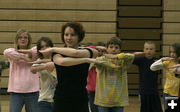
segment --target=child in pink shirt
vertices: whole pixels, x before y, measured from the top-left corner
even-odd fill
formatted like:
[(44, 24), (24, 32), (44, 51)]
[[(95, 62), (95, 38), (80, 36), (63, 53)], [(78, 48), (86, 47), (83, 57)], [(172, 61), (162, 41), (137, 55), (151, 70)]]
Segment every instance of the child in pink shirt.
[(24, 104), (25, 106), (25, 110), (28, 112), (37, 112), (38, 99), (39, 95), (39, 80), (38, 75), (34, 74), (30, 71), (31, 64), (27, 63), (37, 59), (36, 57), (37, 52), (37, 48), (35, 47), (29, 50), (31, 52), (27, 53), (22, 53), (18, 52), (18, 50), (29, 49), (31, 44), (31, 38), (30, 34), (27, 30), (21, 29), (17, 31), (17, 34), (15, 40), (15, 48), (9, 48), (4, 50), (4, 56), (8, 59), (10, 63), (9, 80), (8, 88), (8, 92), (10, 92), (10, 112), (21, 112)]

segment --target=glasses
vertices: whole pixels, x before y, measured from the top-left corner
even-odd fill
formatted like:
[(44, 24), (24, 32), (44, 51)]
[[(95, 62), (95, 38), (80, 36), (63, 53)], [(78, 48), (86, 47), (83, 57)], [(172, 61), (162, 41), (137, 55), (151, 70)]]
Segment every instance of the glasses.
[(23, 36), (19, 36), (18, 39), (28, 39), (28, 37), (27, 36), (21, 37)]

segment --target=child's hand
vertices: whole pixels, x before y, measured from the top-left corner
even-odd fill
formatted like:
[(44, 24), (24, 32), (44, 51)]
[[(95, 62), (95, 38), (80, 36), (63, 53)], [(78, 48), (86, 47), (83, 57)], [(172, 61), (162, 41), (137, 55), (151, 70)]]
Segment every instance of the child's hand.
[(32, 62), (32, 59), (23, 55), (20, 55), (18, 60), (23, 60), (27, 62), (27, 63)]
[(169, 61), (174, 60), (174, 58), (168, 57), (164, 57), (160, 59), (163, 61)]
[(180, 67), (180, 64), (176, 64), (178, 65), (170, 66), (168, 67), (169, 69), (174, 68)]
[(32, 53), (32, 50), (30, 49), (21, 49), (16, 51), (19, 51), (17, 52), (24, 53)]
[(28, 62), (28, 63), (33, 64), (37, 64), (46, 63), (52, 61), (49, 59), (40, 59), (42, 60), (37, 60), (32, 62)]
[(98, 56), (102, 56), (103, 54), (107, 52), (106, 49), (106, 47), (102, 46), (96, 46), (96, 50), (98, 51)]
[(176, 64), (178, 65), (170, 66), (169, 65), (168, 69), (172, 70), (173, 74), (174, 72), (175, 77), (180, 78), (180, 74), (179, 70), (180, 68), (180, 64)]
[(133, 54), (136, 56), (146, 55), (145, 54), (145, 52), (134, 52)]
[(117, 65), (113, 64), (110, 66), (113, 68), (121, 68), (122, 66)]

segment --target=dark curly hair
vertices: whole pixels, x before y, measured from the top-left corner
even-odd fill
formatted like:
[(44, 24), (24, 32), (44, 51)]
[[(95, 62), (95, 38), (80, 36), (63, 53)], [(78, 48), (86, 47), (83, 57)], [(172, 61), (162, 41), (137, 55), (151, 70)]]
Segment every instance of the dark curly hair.
[(42, 54), (42, 53), (39, 52), (40, 49), (41, 51), (41, 42), (44, 41), (45, 42), (47, 47), (53, 47), (54, 46), (53, 43), (49, 37), (41, 37), (37, 42), (37, 50), (38, 56), (41, 60), (42, 59), (44, 58)]
[(176, 57), (180, 57), (180, 43), (176, 43), (172, 44), (172, 46), (175, 52), (176, 56)]
[(119, 37), (112, 37), (107, 43), (106, 45), (107, 47), (112, 44), (117, 45), (118, 45), (121, 50), (122, 46), (122, 43)]
[(68, 27), (72, 28), (74, 31), (75, 35), (78, 35), (78, 41), (79, 43), (84, 39), (85, 35), (85, 31), (82, 25), (83, 24), (81, 24), (77, 22), (69, 22), (67, 23), (62, 26), (61, 33), (61, 38), (64, 43), (65, 43), (64, 39), (65, 29)]

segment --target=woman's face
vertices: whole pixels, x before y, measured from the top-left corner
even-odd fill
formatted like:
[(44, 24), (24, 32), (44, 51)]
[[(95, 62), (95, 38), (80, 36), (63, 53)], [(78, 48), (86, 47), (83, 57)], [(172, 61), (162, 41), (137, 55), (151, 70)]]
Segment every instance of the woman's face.
[(65, 44), (68, 46), (66, 47), (70, 47), (73, 48), (78, 47), (78, 35), (75, 34), (74, 29), (70, 28), (72, 27), (67, 27), (65, 30), (64, 34), (64, 38)]
[(29, 41), (27, 32), (25, 32), (21, 34), (18, 38), (18, 39), (17, 43), (20, 49), (26, 49)]

